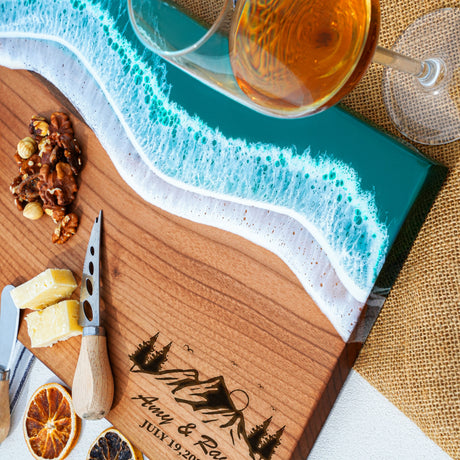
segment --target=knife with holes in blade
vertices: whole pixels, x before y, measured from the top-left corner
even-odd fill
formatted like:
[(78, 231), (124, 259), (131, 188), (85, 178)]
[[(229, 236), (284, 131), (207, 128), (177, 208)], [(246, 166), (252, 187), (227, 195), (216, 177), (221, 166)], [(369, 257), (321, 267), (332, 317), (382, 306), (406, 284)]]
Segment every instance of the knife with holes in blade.
[(80, 292), (79, 323), (83, 328), (81, 347), (72, 385), (72, 397), (76, 413), (83, 419), (90, 420), (97, 420), (106, 416), (112, 405), (114, 389), (113, 378), (108, 356), (105, 330), (100, 323), (100, 251), (102, 220), (102, 210), (94, 222), (85, 257)]
[(0, 327), (0, 444), (7, 436), (10, 429), (10, 414), (9, 391), (9, 387), (10, 369), (12, 365), (13, 352), (17, 337), (20, 312), (14, 303), (10, 293), (14, 286), (8, 285), (3, 290), (1, 296)]

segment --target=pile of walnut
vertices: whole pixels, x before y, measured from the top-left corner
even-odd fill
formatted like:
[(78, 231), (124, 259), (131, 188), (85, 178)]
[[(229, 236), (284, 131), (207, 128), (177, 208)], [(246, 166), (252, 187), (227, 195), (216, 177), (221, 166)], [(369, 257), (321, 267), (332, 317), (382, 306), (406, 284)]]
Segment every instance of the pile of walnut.
[(50, 216), (57, 225), (52, 237), (53, 243), (63, 244), (76, 232), (79, 223), (78, 216), (69, 209), (76, 196), (78, 189), (76, 178), (80, 171), (82, 165), (80, 148), (75, 138), (72, 126), (68, 116), (64, 113), (56, 112), (51, 115), (50, 123), (44, 117), (33, 116), (29, 125), (29, 131), (32, 137), (27, 137), (18, 142), (17, 151), (14, 157), (18, 165), (20, 174), (15, 178), (10, 187), (18, 209), (22, 211), (24, 216), (33, 220), (39, 219), (45, 213)]

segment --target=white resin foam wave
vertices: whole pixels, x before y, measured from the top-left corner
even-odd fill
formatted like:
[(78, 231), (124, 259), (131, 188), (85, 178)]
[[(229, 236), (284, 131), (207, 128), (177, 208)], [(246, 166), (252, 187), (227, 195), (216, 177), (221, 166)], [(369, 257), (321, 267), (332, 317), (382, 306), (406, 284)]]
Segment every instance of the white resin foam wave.
[[(140, 55), (123, 36), (116, 22), (103, 7), (85, 2), (0, 2), (0, 54), (1, 64), (14, 68), (26, 68), (37, 71), (59, 87), (75, 105), (96, 133), (123, 177), (141, 196), (175, 214), (237, 233), (275, 252), (287, 263), (344, 339), (348, 339), (383, 263), (387, 248), (386, 226), (379, 222), (373, 196), (361, 189), (359, 178), (352, 168), (330, 157), (312, 157), (309, 153), (267, 144), (250, 144), (240, 139), (230, 139), (191, 116), (169, 98), (167, 78), (163, 67), (148, 53)], [(36, 7), (45, 3), (52, 7), (40, 9), (41, 15), (35, 15)]]

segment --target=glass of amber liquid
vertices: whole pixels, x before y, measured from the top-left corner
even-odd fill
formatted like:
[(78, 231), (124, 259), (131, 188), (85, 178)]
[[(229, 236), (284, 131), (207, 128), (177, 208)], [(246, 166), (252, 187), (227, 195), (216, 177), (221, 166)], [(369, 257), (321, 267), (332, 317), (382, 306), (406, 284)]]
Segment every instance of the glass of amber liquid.
[(427, 144), (443, 144), (460, 138), (460, 94), (458, 76), (460, 49), (460, 9), (452, 8), (439, 10), (419, 19), (401, 37), (392, 51), (377, 46), (380, 20), (379, 0), (235, 0), (128, 0), (131, 22), (138, 36), (147, 47), (208, 85), (241, 103), (263, 114), (284, 118), (297, 118), (316, 114), (336, 104), (356, 86), (372, 61), (385, 66), (383, 88), (384, 101), (390, 116), (400, 131), (414, 141)]

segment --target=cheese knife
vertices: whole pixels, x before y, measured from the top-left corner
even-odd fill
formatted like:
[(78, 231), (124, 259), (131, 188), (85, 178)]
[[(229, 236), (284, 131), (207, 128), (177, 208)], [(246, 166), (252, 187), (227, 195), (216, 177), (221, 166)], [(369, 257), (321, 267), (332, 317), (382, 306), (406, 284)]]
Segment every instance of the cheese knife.
[(20, 312), (13, 302), (10, 293), (15, 287), (10, 284), (3, 289), (1, 296), (0, 327), (0, 444), (7, 437), (10, 427), (9, 380), (13, 356), (13, 352), (17, 337)]
[(80, 352), (74, 376), (72, 388), (72, 397), (76, 413), (83, 419), (90, 420), (97, 420), (106, 416), (112, 405), (114, 389), (113, 378), (108, 356), (105, 329), (101, 326), (100, 315), (100, 250), (102, 219), (102, 210), (94, 222), (88, 245), (83, 269), (80, 296), (79, 323), (83, 328)]

